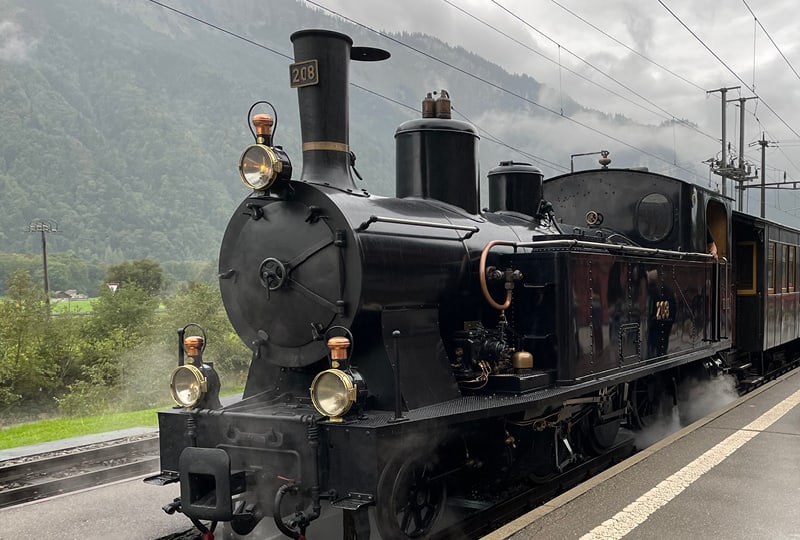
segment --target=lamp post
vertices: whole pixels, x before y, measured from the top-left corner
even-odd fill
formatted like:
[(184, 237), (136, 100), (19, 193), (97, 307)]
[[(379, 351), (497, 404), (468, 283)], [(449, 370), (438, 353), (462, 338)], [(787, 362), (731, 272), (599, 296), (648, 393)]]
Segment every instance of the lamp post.
[(47, 266), (46, 233), (59, 233), (58, 226), (56, 221), (45, 219), (40, 219), (38, 218), (31, 221), (28, 226), (28, 232), (33, 233), (37, 232), (41, 234), (43, 265), (43, 277), (45, 297), (47, 303), (49, 304), (49, 287)]

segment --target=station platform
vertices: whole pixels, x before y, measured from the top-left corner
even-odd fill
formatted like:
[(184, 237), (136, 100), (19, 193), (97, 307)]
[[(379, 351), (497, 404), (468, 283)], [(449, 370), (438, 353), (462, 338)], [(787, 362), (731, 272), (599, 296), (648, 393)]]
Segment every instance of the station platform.
[(483, 540), (520, 540), (548, 538), (593, 540), (598, 539), (661, 539), (665, 538), (708, 539), (800, 538), (800, 384), (800, 374), (796, 370), (740, 398), (729, 405), (677, 432), (619, 464), (488, 535)]

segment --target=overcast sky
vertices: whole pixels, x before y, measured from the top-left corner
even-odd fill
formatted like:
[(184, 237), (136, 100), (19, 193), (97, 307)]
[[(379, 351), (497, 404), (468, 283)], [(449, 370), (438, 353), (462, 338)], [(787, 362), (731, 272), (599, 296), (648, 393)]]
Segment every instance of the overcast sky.
[[(724, 0), (701, 2), (694, 0), (464, 0), (315, 0), (318, 4), (374, 28), (391, 31), (414, 31), (426, 33), (474, 52), (515, 73), (524, 73), (550, 86), (551, 94), (542, 97), (545, 105), (558, 110), (562, 92), (585, 106), (609, 113), (621, 113), (644, 124), (657, 125), (673, 117), (696, 123), (701, 133), (683, 128), (659, 130), (660, 144), (672, 147), (682, 160), (698, 163), (720, 153), (721, 123), (721, 100), (705, 91), (725, 87), (742, 87), (728, 92), (728, 99), (753, 96), (752, 87), (761, 99), (746, 102), (745, 146), (755, 142), (765, 130), (767, 139), (781, 143), (767, 149), (767, 181), (777, 181), (785, 170), (789, 179), (800, 179), (800, 74), (800, 6), (787, 0)], [(580, 120), (633, 144), (648, 134), (613, 131), (598, 118), (587, 118)], [(728, 140), (739, 148), (739, 112), (732, 102), (727, 109)], [(574, 143), (581, 140), (584, 129), (555, 117), (552, 126)], [(760, 166), (760, 146), (748, 147), (748, 158)], [(586, 138), (586, 144), (597, 144), (595, 135)], [(613, 151), (614, 141), (603, 143)]]

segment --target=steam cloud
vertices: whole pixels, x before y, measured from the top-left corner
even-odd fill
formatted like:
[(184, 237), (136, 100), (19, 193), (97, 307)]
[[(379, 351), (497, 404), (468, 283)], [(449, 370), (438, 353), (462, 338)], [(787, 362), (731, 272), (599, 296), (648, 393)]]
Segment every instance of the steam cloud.
[(637, 448), (642, 449), (651, 445), (672, 433), (702, 418), (712, 412), (732, 402), (738, 398), (735, 378), (730, 375), (724, 375), (705, 381), (690, 379), (683, 382), (679, 388), (677, 407), (671, 407), (669, 411), (657, 418), (652, 425), (635, 434), (635, 441)]

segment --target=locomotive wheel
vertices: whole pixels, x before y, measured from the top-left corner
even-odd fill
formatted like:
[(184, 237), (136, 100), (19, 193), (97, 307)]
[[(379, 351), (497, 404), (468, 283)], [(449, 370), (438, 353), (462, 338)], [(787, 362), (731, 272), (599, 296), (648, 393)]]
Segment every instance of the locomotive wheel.
[(409, 458), (394, 460), (386, 466), (381, 476), (378, 487), (377, 524), (381, 537), (385, 540), (404, 540), (408, 538), (426, 538), (438, 519), (446, 499), (446, 485), (444, 479), (438, 476), (437, 468), (426, 455), (416, 454)]
[(596, 455), (601, 455), (614, 444), (622, 423), (622, 416), (609, 421), (602, 422), (600, 418), (600, 414), (608, 414), (623, 407), (622, 398), (619, 392), (615, 392), (615, 394), (610, 401), (606, 402), (602, 411), (595, 410), (585, 418), (583, 433), (585, 437), (586, 449)]
[(665, 413), (667, 408), (670, 404), (659, 384), (659, 380), (653, 376), (649, 376), (644, 378), (635, 380), (631, 383), (630, 398), (631, 408), (629, 418), (629, 422), (634, 430), (640, 430), (653, 425), (655, 421)]

